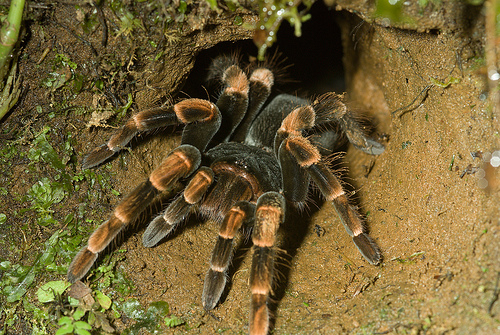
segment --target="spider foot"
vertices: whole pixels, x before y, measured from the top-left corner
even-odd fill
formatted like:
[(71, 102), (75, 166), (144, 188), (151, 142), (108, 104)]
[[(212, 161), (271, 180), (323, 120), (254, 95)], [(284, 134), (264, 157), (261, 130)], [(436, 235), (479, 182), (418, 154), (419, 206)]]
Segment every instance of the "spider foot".
[(217, 304), (222, 294), (225, 287), (227, 281), (225, 272), (221, 272), (209, 269), (205, 278), (202, 297), (202, 303), (205, 310), (212, 310)]
[(87, 246), (80, 250), (71, 263), (68, 270), (67, 277), (69, 282), (73, 283), (81, 279), (89, 270), (97, 259), (98, 254), (93, 252), (89, 250)]
[(109, 149), (108, 145), (104, 144), (92, 150), (89, 154), (85, 156), (82, 162), (82, 169), (88, 169), (97, 166), (111, 157), (115, 154), (115, 151)]
[(240, 201), (233, 206), (225, 216), (219, 231), (219, 235), (215, 246), (213, 250), (209, 269), (206, 276), (204, 286), (202, 297), (202, 302), (205, 310), (210, 310), (214, 308), (220, 299), (227, 281), (226, 273), (232, 258), (234, 243), (234, 238), (239, 229), (243, 226), (253, 221), (254, 216), (255, 206), (245, 201)]
[(369, 235), (365, 233), (360, 234), (352, 237), (353, 240), (356, 246), (365, 259), (372, 265), (378, 265), (382, 259), (382, 255), (378, 247)]

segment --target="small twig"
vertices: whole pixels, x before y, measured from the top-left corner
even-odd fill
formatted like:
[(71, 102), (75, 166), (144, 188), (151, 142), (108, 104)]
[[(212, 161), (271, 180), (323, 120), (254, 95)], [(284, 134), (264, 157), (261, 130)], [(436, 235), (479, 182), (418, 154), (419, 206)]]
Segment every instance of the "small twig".
[(92, 1), (92, 4), (96, 9), (98, 16), (102, 29), (102, 34), (101, 43), (103, 47), (106, 47), (108, 38), (108, 29), (105, 17), (101, 7), (94, 1)]
[(493, 296), (489, 304), (488, 309), (488, 314), (493, 317), (492, 311), (493, 307), (493, 306), (498, 299), (499, 297), (500, 291), (499, 287), (500, 275), (500, 271), (498, 272), (497, 273), (497, 277), (494, 290), (493, 292)]
[(85, 40), (85, 39), (74, 32), (68, 27), (65, 25), (57, 21), (54, 22), (65, 29), (72, 35), (86, 45), (88, 45), (91, 49), (91, 50), (94, 55), (94, 56), (98, 56), (98, 54), (96, 50), (89, 41)]
[[(394, 116), (397, 112), (403, 111), (398, 115), (399, 119), (400, 117), (408, 112), (410, 112), (419, 107), (424, 102), (428, 95), (428, 91), (435, 85), (433, 84), (429, 84), (407, 105), (403, 107), (397, 109), (390, 113)], [(410, 108), (417, 100), (421, 95), (423, 97), (422, 98), (418, 105), (413, 108)]]

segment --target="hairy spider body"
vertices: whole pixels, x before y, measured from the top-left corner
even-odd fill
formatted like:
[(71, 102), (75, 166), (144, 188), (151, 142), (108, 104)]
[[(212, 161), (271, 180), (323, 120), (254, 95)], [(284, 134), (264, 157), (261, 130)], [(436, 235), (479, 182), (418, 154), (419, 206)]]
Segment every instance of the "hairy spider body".
[(188, 184), (148, 226), (143, 236), (143, 244), (147, 247), (154, 246), (179, 225), (193, 209), (220, 225), (219, 234), (212, 255), (203, 290), (202, 300), (205, 310), (213, 309), (217, 305), (226, 284), (226, 274), (232, 258), (234, 237), (244, 227), (252, 228), (253, 255), (250, 274), (251, 304), (249, 334), (267, 334), (269, 327), (269, 311), (267, 306), (272, 290), (277, 230), (285, 219), (287, 203), (301, 207), (306, 200), (312, 182), (316, 185), (325, 199), (333, 204), (346, 230), (365, 259), (372, 264), (378, 264), (382, 258), (378, 248), (367, 234), (359, 214), (349, 202), (341, 183), (328, 166), (327, 158), (343, 141), (342, 133), (358, 148), (370, 154), (380, 154), (385, 150), (382, 145), (364, 135), (359, 125), (338, 96), (332, 93), (325, 94), (312, 104), (307, 100), (284, 94), (277, 96), (262, 109), (270, 94), (274, 79), (272, 72), (264, 67), (255, 68), (248, 76), (233, 57), (219, 57), (214, 62), (210, 71), (210, 77), (220, 80), (223, 90), (216, 104), (200, 99), (187, 99), (172, 106), (156, 108), (140, 112), (134, 116), (102, 146), (93, 150), (83, 161), (84, 169), (100, 164), (120, 150), (138, 133), (172, 125), (184, 125), (181, 145), (170, 152), (162, 163), (116, 207), (110, 219), (101, 225), (90, 237), (88, 243), (75, 257), (68, 270), (68, 279), (73, 282), (82, 278), (94, 263), (99, 253), (105, 249), (123, 229), (133, 222), (158, 194), (170, 188), (179, 179)]

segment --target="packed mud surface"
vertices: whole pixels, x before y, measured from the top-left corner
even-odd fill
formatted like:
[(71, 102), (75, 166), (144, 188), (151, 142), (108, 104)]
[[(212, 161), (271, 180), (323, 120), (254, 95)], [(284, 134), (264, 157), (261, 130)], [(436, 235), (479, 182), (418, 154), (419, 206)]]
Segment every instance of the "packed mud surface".
[[(282, 27), (277, 43), (283, 58), (295, 65), (289, 69), (289, 80), (277, 84), (276, 91), (315, 97), (331, 90), (343, 93), (351, 109), (360, 115), (366, 131), (387, 148), (381, 156), (370, 156), (346, 145), (344, 158), (334, 165), (340, 169), (351, 199), (364, 216), (369, 232), (384, 254), (381, 266), (371, 266), (363, 259), (342, 226), (331, 203), (325, 203), (313, 189), (310, 204), (305, 211), (290, 209), (279, 233), (279, 256), (271, 305), (273, 334), (500, 334), (500, 195), (500, 169), (494, 159), (500, 160), (500, 130), (497, 112), (492, 108), (484, 60), (485, 32), (481, 6), (465, 8), (463, 24), (441, 22), (440, 29), (403, 29), (365, 21), (340, 5), (336, 11), (318, 3), (313, 7), (312, 20), (303, 24), (304, 37), (294, 38), (291, 27)], [(55, 178), (48, 159), (34, 163), (27, 158), (45, 128), (49, 142), (62, 159), (69, 174), (80, 174), (82, 157), (92, 149), (105, 143), (117, 128), (138, 111), (188, 97), (214, 98), (217, 92), (202, 81), (211, 58), (220, 53), (239, 49), (246, 61), (257, 54), (245, 25), (255, 23), (258, 17), (249, 9), (223, 10), (218, 14), (204, 5), (187, 13), (179, 27), (171, 31), (153, 22), (152, 13), (157, 9), (136, 4), (134, 9), (141, 20), (129, 29), (112, 26), (119, 22), (110, 6), (60, 4), (31, 6), (19, 60), (24, 89), (20, 102), (2, 121), (0, 146), (5, 154), (8, 144), (18, 150), (2, 160), (0, 211), (7, 218), (0, 226), (0, 261), (30, 265), (54, 232), (66, 229), (64, 218), (73, 214), (83, 236), (77, 248), (83, 247), (90, 232), (107, 219), (115, 206), (162, 161), (168, 151), (180, 144), (180, 129), (169, 129), (141, 136), (113, 159), (93, 170), (107, 180), (92, 185), (89, 178), (72, 182), (76, 186), (50, 208), (57, 224), (38, 225), (39, 210), (34, 210), (30, 190), (43, 178)], [(184, 321), (176, 327), (161, 327), (160, 334), (247, 334), (250, 297), (248, 285), (252, 240), (242, 237), (228, 274), (229, 283), (217, 308), (207, 313), (200, 302), (204, 279), (219, 227), (194, 215), (180, 228), (154, 248), (142, 247), (142, 234), (147, 221), (162, 204), (145, 210), (145, 214), (112, 250), (120, 254), (115, 265), (136, 287), (119, 300), (137, 299), (144, 308), (155, 301), (167, 301), (170, 313)], [(7, 325), (9, 313), (0, 314), (5, 334), (32, 334), (29, 310), (5, 304), (19, 316)], [(36, 304), (35, 292), (45, 281), (66, 279), (62, 272), (41, 273), (25, 296)], [(132, 317), (115, 316), (110, 323), (118, 334), (137, 322)], [(109, 36), (105, 42), (99, 18), (108, 21)], [(48, 333), (55, 332), (57, 319), (45, 327)], [(105, 293), (115, 298), (112, 286)], [(60, 258), (58, 266), (68, 267)]]

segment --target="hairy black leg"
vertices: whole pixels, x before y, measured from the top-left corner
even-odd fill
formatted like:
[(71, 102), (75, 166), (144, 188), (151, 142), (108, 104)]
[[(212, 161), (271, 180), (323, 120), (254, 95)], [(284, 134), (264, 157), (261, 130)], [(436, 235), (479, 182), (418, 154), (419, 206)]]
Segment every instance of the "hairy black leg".
[(270, 95), (272, 87), (274, 83), (274, 75), (268, 68), (256, 68), (251, 74), (249, 79), (250, 85), (248, 110), (237, 128), (233, 133), (232, 140), (237, 142), (241, 142), (244, 140), (253, 121)]
[(287, 199), (301, 206), (307, 196), (309, 189), (310, 178), (308, 173), (298, 164), (297, 160), (286, 147), (281, 145), (284, 140), (291, 136), (301, 136), (303, 131), (314, 127), (315, 113), (311, 106), (303, 106), (295, 109), (286, 116), (282, 122), (280, 127), (277, 131), (274, 141), (274, 148), (275, 154), (279, 161), (282, 175), (283, 193)]
[(314, 103), (312, 107), (315, 112), (315, 125), (320, 126), (324, 124), (333, 123), (339, 125), (343, 133), (347, 135), (348, 140), (358, 149), (366, 153), (374, 155), (378, 155), (383, 153), (386, 148), (382, 145), (364, 134), (364, 132), (357, 119), (356, 115), (352, 113), (342, 101), (340, 96), (334, 93), (327, 93), (318, 98)]
[(240, 201), (233, 206), (225, 216), (219, 231), (219, 235), (211, 256), (210, 267), (206, 275), (205, 280), (202, 297), (202, 302), (205, 309), (210, 310), (214, 308), (219, 300), (226, 284), (227, 270), (232, 259), (234, 244), (234, 238), (236, 234), (241, 227), (250, 225), (254, 219), (255, 205), (245, 201)]
[(160, 240), (172, 231), (173, 231), (176, 226), (185, 219), (193, 207), (199, 203), (214, 179), (214, 175), (211, 169), (202, 166), (194, 175), (182, 194), (175, 199), (166, 209), (163, 213), (157, 216), (149, 225), (143, 235), (143, 245), (146, 247), (152, 247), (157, 244)]
[(279, 226), (283, 223), (285, 216), (285, 200), (283, 196), (276, 192), (266, 192), (257, 201), (254, 226), (252, 236), (253, 245), (252, 249), (253, 253), (250, 277), (250, 288), (252, 293), (249, 332), (252, 335), (264, 335), (268, 333), (270, 316), (269, 317), (268, 301), (269, 297), (272, 292), (272, 288), (274, 273), (274, 263), (276, 256), (275, 244), (276, 236)]
[(222, 122), (219, 133), (218, 132), (214, 139), (218, 142), (227, 141), (233, 132), (239, 124), (247, 112), (248, 104), (249, 83), (246, 74), (236, 65), (231, 65), (223, 71), (221, 81), (223, 85), (223, 89), (216, 103), (222, 115)]
[(87, 244), (74, 258), (69, 267), (67, 276), (70, 282), (74, 282), (80, 279), (86, 274), (97, 258), (98, 253), (105, 249), (125, 227), (135, 220), (142, 211), (147, 207), (157, 194), (168, 189), (180, 178), (189, 176), (193, 171), (197, 169), (201, 161), (201, 155), (197, 148), (189, 145), (182, 145), (171, 152), (158, 168), (153, 171), (148, 180), (142, 183), (128, 195), (125, 198), (115, 209), (111, 218), (100, 226), (90, 237)]
[(246, 179), (232, 171), (225, 171), (220, 169), (220, 165), (213, 165), (212, 168), (217, 177), (217, 181), (204, 200), (200, 205), (200, 212), (215, 222), (221, 222), (231, 207), (238, 201), (250, 201), (253, 196), (251, 185)]
[(82, 168), (90, 168), (100, 164), (125, 147), (130, 141), (135, 136), (139, 133), (171, 125), (185, 124), (182, 136), (182, 144), (189, 144), (197, 148), (201, 151), (204, 151), (208, 143), (219, 129), (221, 121), (220, 113), (216, 105), (208, 101), (200, 99), (188, 99), (171, 106), (151, 109), (140, 112), (129, 119), (126, 124), (115, 133), (106, 144), (96, 148), (85, 157), (82, 163)]
[(322, 156), (318, 148), (312, 143), (310, 138), (303, 137), (306, 131), (321, 127), (327, 127), (329, 123), (341, 124), (340, 126), (347, 134), (348, 139), (356, 146), (372, 154), (378, 154), (384, 151), (383, 146), (365, 136), (355, 119), (350, 113), (337, 95), (332, 93), (323, 95), (311, 106), (304, 106), (296, 108), (284, 118), (274, 140), (274, 149), (279, 159), (282, 171), (284, 193), (292, 195), (298, 200), (300, 195), (305, 197), (305, 193), (300, 191), (304, 186), (306, 178), (296, 171), (301, 169), (307, 173), (319, 188), (326, 199), (332, 202), (346, 230), (353, 239), (355, 244), (366, 260), (372, 264), (378, 264), (381, 259), (381, 254), (375, 243), (368, 235), (359, 214), (349, 202), (340, 182), (333, 173), (323, 161)]
[(261, 111), (252, 124), (245, 139), (245, 144), (272, 149), (275, 140), (275, 136), (284, 118), (295, 109), (301, 106), (306, 106), (310, 103), (307, 100), (290, 95), (282, 94), (277, 96)]
[(296, 158), (282, 145), (279, 150), (278, 157), (281, 169), (282, 176), (281, 174), (283, 189), (283, 193), (286, 199), (296, 204), (300, 208), (304, 203), (307, 197), (309, 191), (310, 179), (309, 175), (297, 162)]
[(292, 136), (283, 141), (281, 146), (292, 154), (299, 165), (308, 172), (311, 178), (318, 187), (323, 195), (327, 200), (332, 202), (344, 227), (353, 240), (358, 249), (368, 262), (375, 265), (380, 263), (382, 257), (379, 249), (373, 240), (369, 237), (359, 214), (353, 206), (349, 203), (344, 190), (339, 180), (323, 161), (317, 148), (306, 138), (299, 136)]

